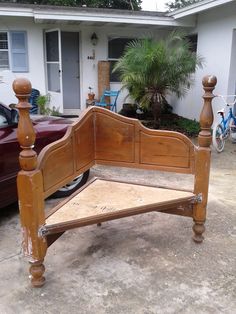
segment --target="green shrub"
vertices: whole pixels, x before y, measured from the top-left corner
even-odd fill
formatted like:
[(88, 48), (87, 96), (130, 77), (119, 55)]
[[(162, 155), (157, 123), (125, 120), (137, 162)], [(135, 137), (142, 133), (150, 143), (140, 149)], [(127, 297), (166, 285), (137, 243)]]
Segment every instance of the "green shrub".
[(177, 115), (175, 114), (171, 114), (167, 115), (163, 115), (162, 118), (163, 116), (161, 123), (161, 129), (171, 130), (176, 131), (183, 133), (188, 136), (191, 137), (197, 136), (200, 131), (200, 123), (195, 120), (188, 119)]
[(188, 119), (181, 117), (181, 118), (177, 120), (177, 124), (184, 132), (185, 133), (189, 136), (197, 136), (200, 131), (200, 123), (195, 120)]
[(53, 106), (52, 110), (49, 106), (50, 102), (50, 94), (45, 94), (47, 95), (40, 95), (37, 99), (37, 104), (39, 108), (39, 113), (42, 115), (51, 115), (56, 116), (60, 115), (59, 109), (54, 106)]

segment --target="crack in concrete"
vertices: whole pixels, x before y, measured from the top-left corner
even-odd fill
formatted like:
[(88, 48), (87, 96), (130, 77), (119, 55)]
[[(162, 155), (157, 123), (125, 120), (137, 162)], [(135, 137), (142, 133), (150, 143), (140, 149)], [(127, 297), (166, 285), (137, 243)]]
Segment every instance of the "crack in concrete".
[(15, 254), (4, 258), (0, 260), (0, 264), (1, 263), (5, 261), (9, 260), (17, 256), (21, 255), (22, 251), (19, 252)]

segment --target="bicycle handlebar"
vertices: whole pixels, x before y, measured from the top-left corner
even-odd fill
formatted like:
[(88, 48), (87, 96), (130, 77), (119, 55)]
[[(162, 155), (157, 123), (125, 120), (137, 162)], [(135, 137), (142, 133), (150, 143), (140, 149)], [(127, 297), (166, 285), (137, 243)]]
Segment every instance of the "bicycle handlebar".
[[(223, 95), (217, 94), (214, 96), (222, 98), (225, 104), (225, 105), (230, 106), (232, 106), (236, 104), (236, 95)], [(228, 97), (235, 97), (234, 101), (230, 103), (226, 101), (225, 97), (226, 99)]]

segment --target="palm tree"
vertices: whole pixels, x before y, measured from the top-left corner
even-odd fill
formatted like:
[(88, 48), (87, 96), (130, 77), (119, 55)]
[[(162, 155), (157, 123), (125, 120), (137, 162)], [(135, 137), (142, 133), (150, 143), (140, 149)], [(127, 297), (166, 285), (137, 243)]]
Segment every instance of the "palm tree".
[(118, 71), (124, 88), (127, 88), (130, 96), (142, 106), (147, 107), (151, 107), (153, 113), (155, 126), (158, 126), (160, 119), (161, 105), (168, 92), (173, 92), (179, 97), (183, 96), (185, 92), (192, 84), (191, 74), (194, 73), (197, 67), (202, 66), (202, 58), (191, 52), (191, 47), (189, 42), (184, 35), (173, 31), (166, 39), (155, 41), (152, 39), (140, 39), (132, 41), (127, 46), (124, 55), (119, 59), (114, 68), (114, 71)]

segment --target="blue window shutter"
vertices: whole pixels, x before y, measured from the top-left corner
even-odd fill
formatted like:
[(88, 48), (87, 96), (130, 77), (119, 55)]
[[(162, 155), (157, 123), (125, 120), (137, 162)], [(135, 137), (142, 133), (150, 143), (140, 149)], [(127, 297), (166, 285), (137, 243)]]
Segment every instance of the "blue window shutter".
[(27, 42), (27, 36), (26, 32), (18, 31), (12, 31), (11, 33), (10, 31), (11, 49), (12, 70), (14, 72), (28, 72), (28, 63)]

